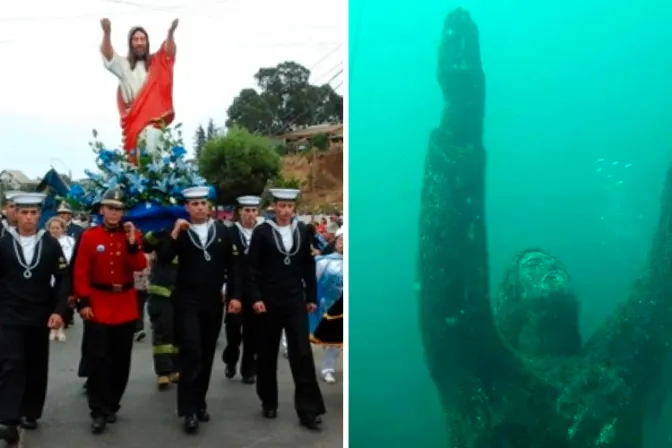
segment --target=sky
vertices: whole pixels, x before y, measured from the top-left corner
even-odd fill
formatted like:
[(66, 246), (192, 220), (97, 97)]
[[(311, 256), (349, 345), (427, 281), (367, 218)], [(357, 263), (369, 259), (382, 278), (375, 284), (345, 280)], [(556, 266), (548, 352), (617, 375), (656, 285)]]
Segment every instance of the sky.
[(271, 67), (288, 60), (295, 61), (311, 69), (311, 83), (322, 84), (328, 82), (342, 95), (344, 74), (339, 74), (346, 52), (347, 0), (65, 0), (27, 0), (23, 2), (9, 2), (0, 13), (0, 58), (5, 61), (0, 88), (0, 137), (4, 148), (0, 153), (0, 169), (20, 170), (32, 178), (40, 177), (51, 167), (77, 178), (84, 177), (84, 170), (94, 168), (94, 156), (88, 145), (95, 128), (106, 147), (120, 147), (121, 134), (116, 106), (116, 78), (104, 68), (99, 51), (102, 34), (100, 18), (109, 18), (112, 25), (112, 43), (120, 54), (126, 54), (128, 30), (140, 24), (148, 30), (152, 50), (156, 50), (164, 38), (173, 19), (180, 19), (175, 36), (178, 50), (175, 68), (174, 91), (175, 123), (182, 123), (185, 145), (190, 151), (195, 129), (212, 118), (217, 126), (224, 126), (227, 109), (242, 88), (255, 87), (253, 76), (260, 67)]

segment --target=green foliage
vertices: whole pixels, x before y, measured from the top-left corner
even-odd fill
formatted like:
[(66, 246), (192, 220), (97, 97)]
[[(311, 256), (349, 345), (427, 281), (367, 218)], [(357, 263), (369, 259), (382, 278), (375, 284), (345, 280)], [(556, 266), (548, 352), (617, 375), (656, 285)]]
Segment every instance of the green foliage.
[(295, 128), (325, 123), (341, 123), (343, 119), (343, 97), (337, 94), (329, 84), (318, 86), (309, 84), (310, 70), (297, 63), (288, 61), (269, 68), (262, 68), (254, 75), (259, 90), (244, 88), (234, 100), (227, 112), (229, 118), (226, 123), (227, 127), (237, 126), (268, 135), (277, 135)]
[(196, 160), (200, 158), (203, 148), (207, 142), (213, 139), (220, 134), (219, 130), (214, 124), (213, 118), (208, 120), (207, 128), (204, 128), (201, 124), (197, 128), (194, 137), (194, 149)]
[(202, 125), (199, 125), (195, 132), (194, 141), (194, 150), (196, 159), (199, 159), (203, 148), (207, 141), (206, 134), (204, 129)]
[(312, 145), (317, 148), (321, 151), (325, 151), (329, 149), (329, 143), (330, 143), (328, 134), (319, 134), (315, 136), (311, 139), (311, 141)]
[(217, 135), (211, 140), (206, 143), (198, 160), (200, 172), (207, 180), (211, 184), (216, 186), (220, 193), (218, 200), (221, 204), (234, 204), (236, 198), (242, 195), (259, 194), (263, 191), (269, 179), (274, 179), (280, 171), (280, 158), (276, 151), (272, 142), (269, 138), (254, 134), (242, 128), (234, 127), (224, 135)]
[(288, 149), (286, 145), (282, 144), (280, 144), (275, 146), (275, 150), (276, 152), (279, 156), (283, 156), (287, 154), (288, 153)]
[(273, 179), (271, 187), (274, 188), (301, 189), (301, 182), (297, 179), (292, 177), (288, 178), (284, 178), (282, 175), (278, 175)]

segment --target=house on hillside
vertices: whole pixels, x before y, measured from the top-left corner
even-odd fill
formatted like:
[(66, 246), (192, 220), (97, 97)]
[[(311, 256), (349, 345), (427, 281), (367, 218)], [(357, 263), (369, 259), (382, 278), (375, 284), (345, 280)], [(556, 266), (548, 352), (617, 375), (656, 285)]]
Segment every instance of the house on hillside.
[(289, 145), (289, 144), (300, 145), (300, 143), (304, 142), (308, 143), (313, 138), (320, 135), (326, 135), (329, 140), (329, 149), (335, 149), (342, 148), (343, 142), (343, 124), (323, 124), (308, 127), (296, 130), (274, 137), (274, 141), (280, 144)]
[(20, 190), (26, 190), (35, 188), (39, 184), (39, 180), (29, 178), (29, 177), (19, 170), (2, 170), (0, 173), (0, 184), (9, 189)]

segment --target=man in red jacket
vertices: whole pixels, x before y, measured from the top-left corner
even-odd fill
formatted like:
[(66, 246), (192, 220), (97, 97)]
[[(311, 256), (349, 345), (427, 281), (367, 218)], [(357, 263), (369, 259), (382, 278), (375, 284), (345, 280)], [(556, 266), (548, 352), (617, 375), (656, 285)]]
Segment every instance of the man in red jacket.
[(82, 233), (73, 261), (74, 293), (79, 298), (78, 309), (83, 319), (87, 320), (87, 339), (90, 368), (88, 380), (88, 399), (92, 420), (91, 430), (96, 434), (105, 431), (106, 424), (116, 422), (116, 414), (120, 407), (120, 402), (128, 382), (136, 321), (139, 316), (136, 291), (134, 287), (134, 272), (144, 270), (148, 264), (141, 247), (141, 235), (130, 222), (121, 223), (124, 207), (122, 192), (115, 189), (107, 192), (101, 201), (102, 225), (87, 229)]

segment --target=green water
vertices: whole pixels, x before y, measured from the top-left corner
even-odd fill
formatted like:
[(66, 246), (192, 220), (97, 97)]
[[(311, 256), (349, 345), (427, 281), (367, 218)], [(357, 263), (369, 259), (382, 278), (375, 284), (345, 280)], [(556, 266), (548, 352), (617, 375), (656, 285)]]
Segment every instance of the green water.
[[(510, 1), (422, 2), (398, 4), (376, 0), (350, 0), (349, 169), (349, 232), (350, 338), (349, 353), (350, 447), (446, 447), (442, 411), (425, 365), (418, 328), (417, 301), (413, 291), (417, 245), (420, 184), (429, 131), (437, 124), (443, 100), (435, 76), (437, 52), (443, 21), (448, 12), (459, 5), (469, 10), (479, 27), (487, 86), (485, 142), (488, 151), (487, 216), (492, 284), (496, 286), (515, 252), (531, 247), (543, 247), (567, 264), (582, 302), (582, 329), (585, 338), (620, 301), (644, 262), (658, 213), (658, 202), (665, 169), (672, 156), (672, 4), (661, 1), (615, 2), (602, 0), (551, 2)], [(649, 430), (651, 448), (672, 446), (664, 423)]]

